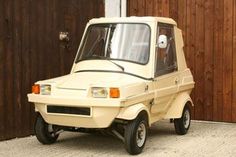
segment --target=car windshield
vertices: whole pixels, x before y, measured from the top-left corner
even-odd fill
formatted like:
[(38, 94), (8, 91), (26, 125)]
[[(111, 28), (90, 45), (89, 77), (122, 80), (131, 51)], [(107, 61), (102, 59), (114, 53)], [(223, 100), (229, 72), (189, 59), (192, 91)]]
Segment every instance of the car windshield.
[(76, 63), (82, 60), (93, 59), (102, 59), (117, 60), (121, 60), (128, 61), (141, 64), (146, 64), (149, 58), (150, 36), (150, 29), (148, 25), (144, 24), (130, 24), (118, 23), (120, 24), (114, 23), (116, 24), (97, 24), (89, 26), (78, 55), (76, 59)]

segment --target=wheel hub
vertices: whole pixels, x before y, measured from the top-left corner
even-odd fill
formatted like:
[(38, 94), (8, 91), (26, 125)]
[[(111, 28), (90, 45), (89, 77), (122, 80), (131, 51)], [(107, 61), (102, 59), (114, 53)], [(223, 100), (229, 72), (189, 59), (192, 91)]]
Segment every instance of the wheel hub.
[(50, 136), (55, 137), (55, 134), (54, 129), (52, 124), (48, 124), (48, 134), (49, 132)]
[(137, 130), (136, 135), (136, 141), (138, 146), (141, 147), (142, 147), (145, 141), (146, 135), (146, 128), (144, 123), (140, 123)]
[(184, 114), (183, 119), (184, 127), (187, 128), (189, 127), (190, 121), (190, 113), (187, 109)]

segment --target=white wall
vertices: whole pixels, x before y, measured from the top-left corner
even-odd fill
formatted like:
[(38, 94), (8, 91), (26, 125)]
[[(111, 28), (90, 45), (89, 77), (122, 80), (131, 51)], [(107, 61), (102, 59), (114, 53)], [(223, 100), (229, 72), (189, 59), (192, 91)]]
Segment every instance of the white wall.
[(126, 16), (126, 12), (127, 8), (126, 7), (126, 2), (127, 4), (126, 0), (105, 0), (105, 16), (108, 17), (122, 17)]

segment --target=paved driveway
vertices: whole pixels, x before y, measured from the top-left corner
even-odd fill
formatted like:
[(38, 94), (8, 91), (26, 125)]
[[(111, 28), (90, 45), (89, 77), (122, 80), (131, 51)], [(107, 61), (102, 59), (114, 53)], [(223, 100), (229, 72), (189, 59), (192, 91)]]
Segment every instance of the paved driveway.
[[(173, 125), (166, 121), (165, 121), (154, 124), (150, 129), (149, 136), (142, 154), (137, 156), (152, 157), (164, 156), (167, 157), (171, 156), (175, 157), (177, 156), (186, 157), (200, 157), (198, 156), (216, 157), (220, 156), (225, 157), (236, 157), (236, 124), (220, 123), (192, 122), (192, 124), (188, 134), (184, 136), (179, 136), (175, 134)], [(80, 157), (102, 157), (106, 156), (112, 157), (129, 156), (123, 147), (123, 144), (117, 139), (113, 137), (94, 134), (70, 133), (64, 132), (59, 138), (58, 142), (52, 145), (41, 145), (34, 136), (0, 142), (0, 156), (4, 157), (73, 157), (75, 156)]]

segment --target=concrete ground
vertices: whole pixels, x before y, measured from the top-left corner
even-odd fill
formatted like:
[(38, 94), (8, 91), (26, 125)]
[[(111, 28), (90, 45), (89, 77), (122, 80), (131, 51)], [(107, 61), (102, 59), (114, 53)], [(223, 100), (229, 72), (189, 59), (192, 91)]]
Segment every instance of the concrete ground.
[[(198, 157), (202, 156), (213, 157), (236, 157), (236, 124), (224, 123), (212, 123), (192, 121), (191, 127), (187, 135), (183, 136), (179, 136), (175, 134), (174, 127), (173, 125), (166, 121), (158, 122), (150, 128), (147, 142), (142, 154), (137, 156), (152, 157), (164, 156), (167, 157), (174, 157), (178, 156), (185, 157)], [(117, 139), (113, 137), (96, 134), (72, 133), (66, 132), (61, 135), (57, 143), (50, 145), (42, 145), (37, 141), (35, 136), (5, 141), (0, 142), (0, 156), (3, 157), (73, 157), (75, 156), (80, 157), (99, 157), (110, 156), (114, 157), (119, 156), (129, 156), (126, 152), (121, 142)]]

